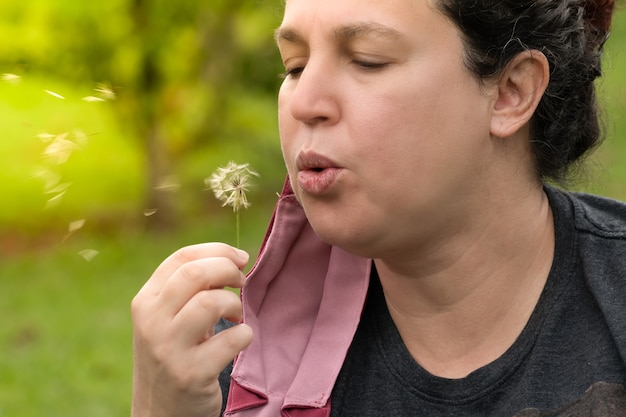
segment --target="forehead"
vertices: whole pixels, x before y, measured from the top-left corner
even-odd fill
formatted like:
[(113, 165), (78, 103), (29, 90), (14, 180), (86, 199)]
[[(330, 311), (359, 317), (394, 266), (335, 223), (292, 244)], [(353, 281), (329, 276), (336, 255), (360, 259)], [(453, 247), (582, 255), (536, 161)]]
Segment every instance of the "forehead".
[(283, 21), (276, 34), (278, 40), (297, 41), (314, 32), (322, 32), (334, 38), (349, 40), (365, 36), (381, 36), (390, 38), (410, 35), (413, 31), (427, 28), (431, 30), (435, 29), (437, 19), (433, 19), (433, 15), (438, 15), (439, 20), (444, 17), (431, 6), (431, 0), (288, 0), (286, 3)]

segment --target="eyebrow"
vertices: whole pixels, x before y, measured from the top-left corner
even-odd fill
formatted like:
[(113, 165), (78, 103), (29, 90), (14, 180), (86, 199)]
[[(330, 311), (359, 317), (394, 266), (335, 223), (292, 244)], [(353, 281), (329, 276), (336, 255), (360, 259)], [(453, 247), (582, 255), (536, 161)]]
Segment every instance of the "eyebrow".
[[(341, 42), (349, 42), (361, 37), (373, 36), (387, 38), (391, 40), (396, 40), (402, 37), (402, 33), (394, 29), (387, 26), (372, 22), (360, 22), (338, 27), (333, 32), (334, 37)], [(274, 33), (275, 42), (285, 41), (291, 43), (306, 43), (304, 38), (295, 28), (287, 26), (276, 29)]]

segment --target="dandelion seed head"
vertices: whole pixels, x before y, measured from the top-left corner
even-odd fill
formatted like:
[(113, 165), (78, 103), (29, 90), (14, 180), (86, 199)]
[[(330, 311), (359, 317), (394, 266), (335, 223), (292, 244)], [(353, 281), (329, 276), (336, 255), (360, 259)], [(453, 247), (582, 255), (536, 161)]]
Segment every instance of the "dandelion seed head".
[(210, 177), (205, 179), (205, 184), (213, 191), (216, 198), (222, 203), (222, 207), (231, 206), (236, 213), (242, 208), (248, 208), (250, 204), (247, 199), (246, 193), (251, 185), (250, 181), (252, 176), (258, 177), (258, 174), (251, 169), (248, 164), (240, 164), (230, 161), (227, 166), (218, 168)]

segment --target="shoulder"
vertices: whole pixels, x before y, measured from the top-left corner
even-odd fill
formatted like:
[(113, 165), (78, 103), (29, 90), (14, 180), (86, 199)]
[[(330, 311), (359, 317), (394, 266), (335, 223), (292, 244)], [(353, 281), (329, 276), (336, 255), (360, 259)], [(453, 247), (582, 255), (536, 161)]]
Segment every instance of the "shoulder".
[(612, 199), (588, 194), (567, 192), (545, 187), (553, 210), (557, 235), (568, 241), (560, 244), (571, 245), (572, 250), (569, 261), (570, 265), (574, 265), (583, 278), (607, 317), (619, 317), (624, 323), (620, 325), (620, 333), (624, 339), (623, 348), (626, 355), (626, 279), (626, 204)]
[(620, 241), (626, 244), (626, 203), (605, 197), (585, 193), (569, 192), (546, 186), (546, 191), (549, 197), (555, 216), (572, 216), (573, 224), (577, 231), (590, 237)]
[(576, 249), (572, 255), (577, 259), (570, 259), (571, 264), (575, 265), (603, 315), (622, 356), (626, 358), (626, 204), (621, 202), (603, 197), (587, 194), (567, 192), (546, 187), (554, 213), (555, 224), (571, 230), (562, 234), (571, 240), (570, 244)]
[(603, 237), (626, 240), (626, 203), (599, 196), (579, 193), (569, 195), (572, 201), (574, 206), (577, 227), (581, 230)]

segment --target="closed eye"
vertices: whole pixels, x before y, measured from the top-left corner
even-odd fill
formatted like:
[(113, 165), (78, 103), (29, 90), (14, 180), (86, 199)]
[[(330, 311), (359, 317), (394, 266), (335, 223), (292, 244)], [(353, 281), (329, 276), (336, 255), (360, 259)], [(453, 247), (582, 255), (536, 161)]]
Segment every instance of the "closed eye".
[(288, 78), (286, 77), (296, 78), (300, 76), (304, 69), (304, 67), (296, 67), (294, 68), (287, 69), (282, 73), (280, 75), (281, 78)]
[(360, 60), (353, 60), (353, 63), (359, 67), (365, 70), (371, 71), (383, 69), (389, 65), (389, 63), (385, 62), (375, 62)]

